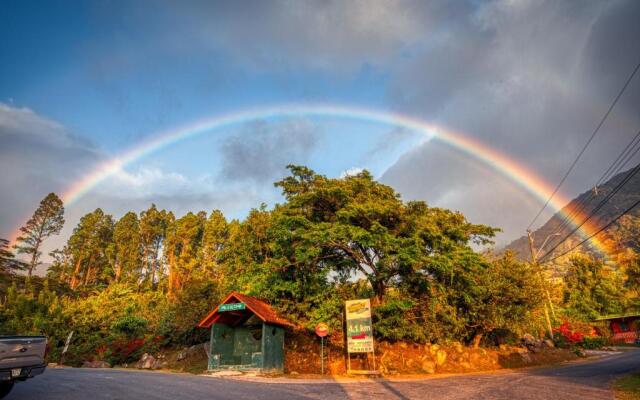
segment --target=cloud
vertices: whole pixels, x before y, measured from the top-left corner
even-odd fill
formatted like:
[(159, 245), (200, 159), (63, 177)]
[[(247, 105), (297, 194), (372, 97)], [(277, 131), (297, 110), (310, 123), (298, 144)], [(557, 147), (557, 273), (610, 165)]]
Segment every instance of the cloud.
[[(495, 1), (482, 4), (464, 18), (464, 22), (450, 24), (445, 35), (436, 38), (429, 49), (401, 67), (390, 83), (387, 100), (397, 107), (467, 134), (506, 154), (537, 172), (553, 185), (558, 182), (607, 109), (635, 65), (639, 62), (640, 42), (631, 38), (640, 37), (640, 3), (631, 1), (569, 3), (550, 1)], [(490, 177), (498, 173), (459, 160), (449, 151), (428, 143), (421, 149), (407, 154), (383, 176), (385, 180), (413, 197), (434, 201), (443, 206), (454, 207), (481, 220), (503, 227), (512, 234), (521, 234), (541, 205), (508, 181)], [(640, 80), (638, 76), (561, 190), (572, 196), (588, 189), (599, 177), (640, 127)]]
[(364, 168), (355, 166), (350, 168), (349, 168), (344, 171), (340, 174), (340, 178), (344, 178), (346, 177), (358, 175), (360, 173), (364, 171)]
[(16, 226), (24, 221), (47, 193), (60, 191), (94, 165), (105, 156), (84, 140), (71, 134), (67, 129), (57, 122), (42, 116), (27, 108), (19, 108), (0, 103), (0, 170), (2, 174), (0, 181), (0, 193), (2, 193), (2, 207), (0, 207), (0, 237), (9, 237)]
[(281, 122), (270, 122), (260, 121), (246, 125), (238, 134), (229, 137), (221, 145), (222, 164), (221, 171), (221, 177), (226, 180), (235, 181), (248, 181), (270, 185), (274, 180), (286, 174), (286, 164), (304, 163), (313, 152), (319, 140), (319, 134), (317, 126), (305, 119), (294, 119)]

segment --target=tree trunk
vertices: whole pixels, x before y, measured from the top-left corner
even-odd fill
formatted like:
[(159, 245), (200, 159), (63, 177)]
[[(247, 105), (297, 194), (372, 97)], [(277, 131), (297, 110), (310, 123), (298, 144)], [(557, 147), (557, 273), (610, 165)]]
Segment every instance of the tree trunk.
[(70, 285), (71, 289), (75, 289), (77, 285), (77, 277), (79, 274), (81, 265), (82, 257), (79, 257), (76, 263), (76, 265), (73, 273), (70, 280)]
[(120, 276), (122, 271), (122, 267), (120, 262), (116, 262), (115, 280), (116, 283), (118, 283), (120, 279)]
[(481, 333), (476, 333), (476, 334), (473, 339), (473, 348), (476, 349), (479, 347), (481, 340), (483, 336), (483, 333), (479, 332)]
[(385, 283), (381, 281), (374, 278), (371, 281), (374, 292), (373, 305), (377, 305), (381, 304), (384, 298), (386, 292), (386, 288)]
[(32, 275), (33, 269), (34, 269), (37, 263), (37, 257), (39, 249), (39, 247), (41, 243), (41, 239), (39, 237), (33, 249), (33, 251), (31, 261), (29, 266), (28, 275), (29, 279)]

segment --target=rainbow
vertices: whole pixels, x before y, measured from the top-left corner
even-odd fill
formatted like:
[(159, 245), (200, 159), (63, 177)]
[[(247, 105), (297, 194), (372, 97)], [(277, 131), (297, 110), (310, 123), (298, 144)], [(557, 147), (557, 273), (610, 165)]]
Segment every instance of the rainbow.
[[(448, 145), (488, 165), (528, 192), (542, 202), (546, 201), (553, 191), (554, 187), (524, 165), (473, 138), (443, 127), (412, 117), (393, 112), (388, 112), (348, 106), (284, 104), (270, 107), (249, 109), (238, 112), (201, 119), (186, 125), (157, 133), (148, 140), (99, 165), (93, 170), (75, 182), (62, 193), (61, 198), (67, 207), (77, 201), (102, 182), (129, 164), (163, 148), (201, 134), (256, 120), (269, 120), (296, 117), (329, 117), (364, 121), (400, 127), (423, 134), (430, 140), (435, 140)], [(548, 205), (553, 209), (564, 214), (571, 212), (568, 208), (563, 210), (570, 200), (558, 192)], [(598, 230), (593, 224), (584, 224), (580, 230), (582, 235), (587, 236)], [(608, 254), (606, 246), (594, 237), (591, 244), (603, 254)]]

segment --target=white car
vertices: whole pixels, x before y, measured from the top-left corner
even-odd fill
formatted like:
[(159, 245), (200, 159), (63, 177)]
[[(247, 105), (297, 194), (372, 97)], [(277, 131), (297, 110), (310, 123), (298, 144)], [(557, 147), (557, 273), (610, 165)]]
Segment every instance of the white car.
[(16, 381), (24, 381), (27, 379), (43, 373), (46, 367), (44, 358), (46, 353), (47, 339), (43, 336), (0, 336), (0, 398), (5, 397), (11, 390)]

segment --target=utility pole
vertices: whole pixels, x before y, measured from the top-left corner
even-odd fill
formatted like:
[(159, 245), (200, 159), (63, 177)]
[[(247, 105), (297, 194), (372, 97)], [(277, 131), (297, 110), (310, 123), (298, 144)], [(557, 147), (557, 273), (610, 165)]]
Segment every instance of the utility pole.
[(538, 273), (539, 278), (547, 297), (547, 301), (544, 305), (544, 313), (547, 324), (548, 332), (550, 339), (553, 339), (553, 330), (549, 314), (548, 305), (552, 309), (554, 320), (555, 318), (555, 314), (551, 300), (550, 294), (547, 288), (544, 276), (543, 276), (541, 268), (537, 260), (537, 256), (544, 246), (549, 238), (555, 235), (548, 236), (537, 253), (535, 249), (533, 234), (528, 228), (527, 233), (529, 241), (529, 245), (531, 254), (531, 261), (532, 265)]

